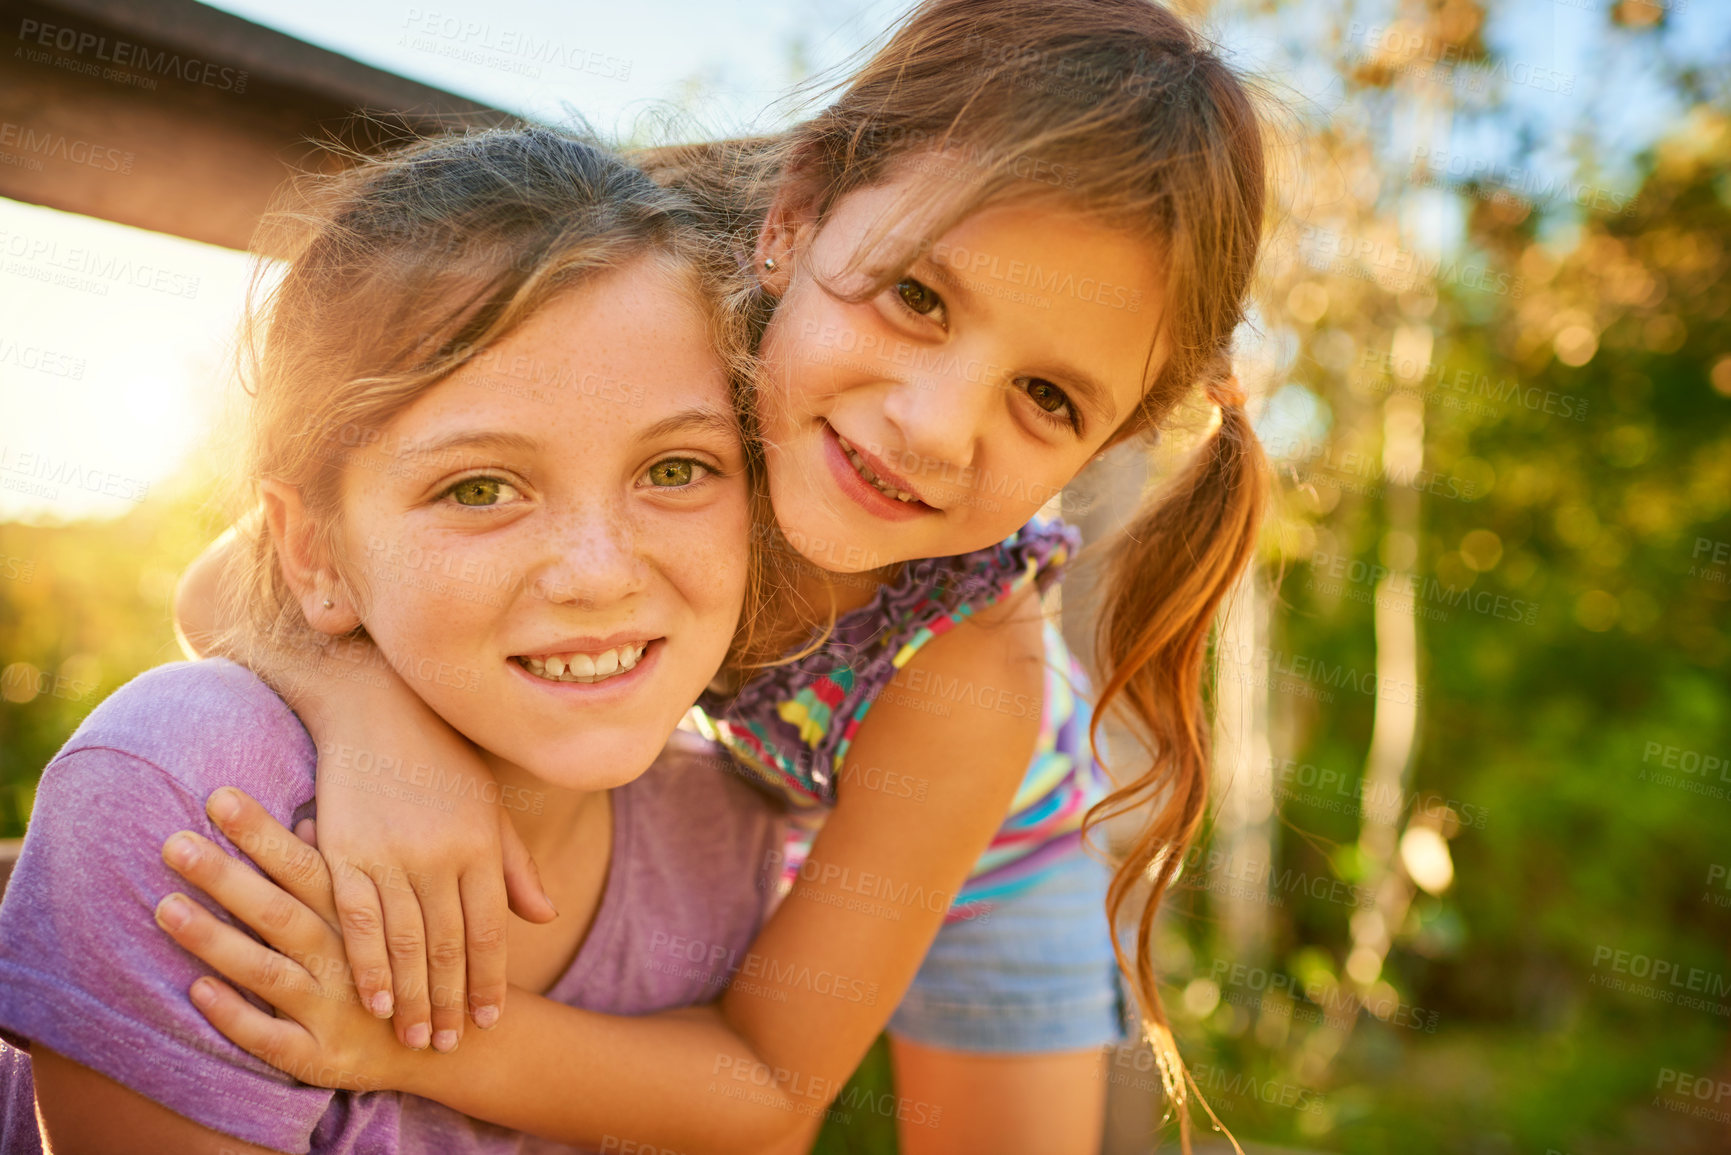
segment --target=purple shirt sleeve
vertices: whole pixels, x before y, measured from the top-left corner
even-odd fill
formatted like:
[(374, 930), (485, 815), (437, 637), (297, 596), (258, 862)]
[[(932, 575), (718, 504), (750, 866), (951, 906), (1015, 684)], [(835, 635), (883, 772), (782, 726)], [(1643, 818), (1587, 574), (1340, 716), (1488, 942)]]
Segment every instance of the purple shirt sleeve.
[[(0, 905), (0, 1035), (15, 1043), (38, 1042), (213, 1130), (277, 1150), (352, 1155), (524, 1155), (578, 1150), (470, 1119), (431, 1101), (387, 1092), (359, 1096), (304, 1086), (253, 1059), (212, 1029), (191, 1004), (186, 991), (208, 968), (178, 948), (153, 920), (160, 897), (178, 889), (229, 922), (228, 915), (162, 864), (160, 846), (177, 829), (196, 830), (232, 851), (203, 814), (204, 798), (222, 784), (243, 788), (285, 825), (313, 799), (315, 750), (289, 707), (252, 674), (228, 662), (215, 661), (160, 667), (131, 682), (98, 706), (43, 774), (20, 861)], [(782, 839), (778, 808), (728, 770), (718, 749), (677, 733), (653, 768), (614, 793), (614, 857), (596, 919), (573, 964), (547, 994), (563, 1003), (609, 1013), (635, 1015), (708, 1001), (722, 994), (762, 921), (766, 896), (756, 881)], [(4, 1155), (36, 1154), (28, 1056), (0, 1046), (0, 1134)]]
[(226, 919), (227, 915), (163, 864), (159, 848), (173, 831), (190, 828), (229, 848), (204, 815), (203, 800), (215, 787), (229, 783), (251, 792), (282, 821), (312, 793), (312, 745), (290, 710), (255, 677), (225, 662), (159, 668), (135, 681), (104, 702), (43, 773), (23, 853), (0, 906), (0, 1028), (11, 1041), (36, 1041), (215, 1131), (280, 1150), (306, 1151), (333, 1092), (299, 1084), (247, 1055), (212, 1028), (189, 1002), (188, 987), (207, 967), (181, 950), (154, 924), (153, 909), (161, 896), (178, 889)]

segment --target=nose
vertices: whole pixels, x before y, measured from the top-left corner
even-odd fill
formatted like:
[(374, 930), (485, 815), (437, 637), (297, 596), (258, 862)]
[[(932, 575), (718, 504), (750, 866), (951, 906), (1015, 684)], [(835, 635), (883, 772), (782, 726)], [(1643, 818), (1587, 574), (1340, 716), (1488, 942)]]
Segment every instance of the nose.
[[(907, 456), (918, 456), (922, 473), (953, 477), (955, 472), (972, 466), (998, 403), (999, 388), (993, 383), (968, 372), (968, 364), (988, 364), (958, 356), (947, 371), (930, 375), (912, 374), (894, 383), (884, 403), (885, 416), (901, 435)], [(902, 470), (905, 462), (895, 461), (892, 465)]]
[(528, 592), (549, 602), (585, 609), (603, 609), (627, 600), (644, 590), (648, 567), (639, 545), (637, 529), (619, 503), (599, 502), (547, 511), (547, 530), (540, 543), (540, 559), (528, 576)]

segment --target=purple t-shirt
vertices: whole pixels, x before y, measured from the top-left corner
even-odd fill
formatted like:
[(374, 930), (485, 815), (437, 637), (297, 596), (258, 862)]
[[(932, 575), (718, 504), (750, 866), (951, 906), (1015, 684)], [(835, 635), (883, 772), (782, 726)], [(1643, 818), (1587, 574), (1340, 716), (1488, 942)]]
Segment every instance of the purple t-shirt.
[[(192, 829), (233, 850), (204, 814), (204, 798), (221, 785), (243, 788), (284, 824), (309, 812), (314, 793), (315, 745), (288, 706), (250, 671), (224, 660), (170, 665), (148, 672), (115, 692), (90, 715), (42, 775), (23, 851), (0, 906), (0, 1030), (13, 1045), (34, 1040), (213, 1130), (278, 1150), (353, 1153), (543, 1153), (573, 1149), (471, 1119), (432, 1101), (393, 1092), (357, 1094), (304, 1086), (247, 1055), (208, 1024), (190, 1002), (186, 991), (209, 968), (177, 947), (152, 921), (160, 897), (179, 889), (227, 920), (227, 914), (164, 865), (160, 846), (175, 830)], [(783, 837), (778, 812), (734, 774), (717, 773), (714, 747), (679, 731), (644, 776), (612, 792), (613, 850), (605, 891), (585, 942), (547, 997), (592, 1011), (633, 1015), (706, 1002), (718, 997), (763, 921), (765, 895), (757, 876)], [(0, 1140), (7, 1155), (39, 1151), (28, 1056), (14, 1046), (0, 1045)]]

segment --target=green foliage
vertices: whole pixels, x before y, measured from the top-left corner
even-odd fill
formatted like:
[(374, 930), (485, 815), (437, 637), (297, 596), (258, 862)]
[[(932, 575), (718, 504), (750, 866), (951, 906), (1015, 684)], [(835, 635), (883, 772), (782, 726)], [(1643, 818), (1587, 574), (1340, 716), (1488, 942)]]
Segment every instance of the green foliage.
[[(1391, 330), (1419, 323), (1435, 333), (1431, 372), (1403, 381), (1360, 352), (1347, 373), (1313, 375), (1335, 418), (1335, 441), (1357, 434), (1375, 446), (1384, 399), (1403, 392), (1424, 398), (1425, 469), (1481, 482), (1471, 499), (1426, 493), (1412, 572), (1432, 581), (1416, 598), (1424, 699), (1407, 803), (1449, 811), (1454, 885), (1413, 905), (1381, 973), (1408, 1013), (1384, 1022), (1362, 1013), (1336, 1056), (1325, 1012), (1350, 946), (1351, 905), (1290, 899), (1271, 911), (1271, 973), (1322, 975), (1308, 999), (1223, 988), (1218, 1005), (1201, 996), (1181, 1029), (1192, 1062), (1316, 1092), (1321, 1111), (1284, 1109), (1238, 1086), (1214, 1104), (1237, 1136), (1352, 1152), (1722, 1151), (1723, 1124), (1688, 1113), (1702, 1103), (1677, 1090), (1679, 1078), (1721, 1077), (1731, 1035), (1731, 888), (1731, 614), (1731, 315), (1731, 132), (1716, 114), (1654, 153), (1634, 212), (1585, 219), (1577, 242), (1558, 253), (1541, 244), (1523, 206), (1481, 205), (1471, 213), (1469, 247), (1525, 277), (1524, 297), (1484, 309), (1484, 293), (1442, 282), (1431, 300), (1368, 296), (1324, 279), (1331, 305), (1301, 336), (1310, 349), (1330, 330), (1350, 333), (1358, 350), (1388, 350)], [(1287, 555), (1274, 648), (1343, 667), (1374, 668), (1373, 581), (1329, 589), (1318, 555), (1387, 564), (1390, 491), (1335, 495), (1290, 484), (1275, 547)], [(1275, 732), (1296, 737), (1277, 753), (1358, 776), (1371, 733), (1367, 703), (1338, 692), (1333, 704), (1274, 694)], [(1332, 792), (1309, 789), (1285, 801), (1278, 869), (1328, 870), (1352, 882), (1358, 817), (1331, 808)], [(1169, 957), (1209, 960), (1225, 951), (1202, 901)], [(1178, 1006), (1192, 980), (1218, 976), (1207, 960), (1168, 969)], [(1456, 407), (1455, 372), (1482, 394)]]
[(810, 1155), (895, 1155), (898, 1150), (895, 1111), (868, 1110), (863, 1104), (896, 1104), (894, 1082), (887, 1035), (878, 1038), (842, 1091), (826, 1117)]
[(146, 669), (181, 657), (173, 632), (170, 605), (177, 576), (218, 531), (199, 495), (153, 498), (119, 520), (44, 526), (0, 522), (0, 837), (21, 837), (41, 770), (89, 711), (113, 690)]

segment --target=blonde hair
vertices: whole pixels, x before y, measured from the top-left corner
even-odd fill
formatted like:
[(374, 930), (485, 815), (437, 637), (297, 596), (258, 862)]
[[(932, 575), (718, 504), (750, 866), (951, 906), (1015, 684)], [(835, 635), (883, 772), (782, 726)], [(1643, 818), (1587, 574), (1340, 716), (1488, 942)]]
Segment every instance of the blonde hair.
[[(342, 570), (337, 534), (342, 472), (354, 450), (376, 440), (392, 419), (431, 387), (508, 335), (557, 295), (642, 257), (659, 262), (688, 282), (731, 380), (745, 442), (755, 518), (768, 517), (750, 390), (742, 387), (752, 360), (737, 268), (710, 238), (689, 201), (600, 147), (545, 128), (495, 129), (420, 141), (379, 157), (361, 158), (340, 175), (300, 177), (282, 195), (285, 206), (268, 217), (255, 249), (288, 255), (280, 277), (262, 265), (254, 278), (240, 349), (240, 374), (251, 399), (241, 478), (244, 508), (258, 509), (260, 483), (276, 480), (298, 490), (321, 549)], [(261, 516), (240, 520), (243, 562), (227, 587), (235, 627), (218, 647), (280, 681), (294, 668), (293, 651), (322, 639), (306, 623)], [(754, 559), (741, 638), (761, 614), (765, 585)]]

